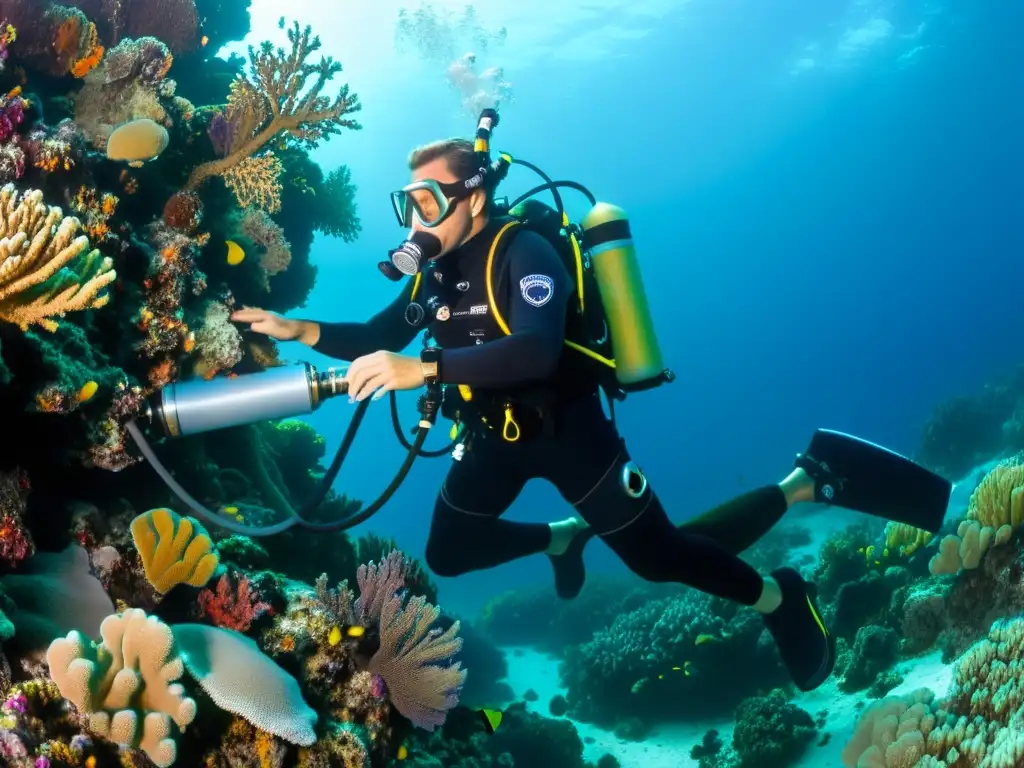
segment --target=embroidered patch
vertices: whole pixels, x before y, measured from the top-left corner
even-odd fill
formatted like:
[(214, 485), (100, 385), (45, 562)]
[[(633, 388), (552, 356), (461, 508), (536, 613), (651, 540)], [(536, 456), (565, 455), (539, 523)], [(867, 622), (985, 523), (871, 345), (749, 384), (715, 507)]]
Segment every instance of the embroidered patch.
[(489, 305), (485, 304), (479, 305), (474, 305), (470, 307), (469, 314), (472, 315), (482, 315), (487, 313)]
[(446, 305), (442, 305), (437, 311), (436, 315), (436, 319), (442, 322), (447, 321), (451, 317), (450, 308)]
[(520, 288), (523, 299), (528, 303), (536, 307), (540, 307), (549, 302), (554, 293), (554, 280), (548, 276), (539, 274), (533, 274), (525, 277), (520, 280)]
[(461, 292), (467, 292), (471, 284), (467, 281), (461, 281), (456, 285), (456, 289)]

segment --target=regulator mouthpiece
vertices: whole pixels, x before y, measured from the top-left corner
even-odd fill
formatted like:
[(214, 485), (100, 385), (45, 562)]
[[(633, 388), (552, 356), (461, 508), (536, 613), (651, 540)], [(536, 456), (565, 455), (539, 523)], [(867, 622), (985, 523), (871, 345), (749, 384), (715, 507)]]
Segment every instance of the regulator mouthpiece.
[[(390, 261), (396, 270), (405, 275), (414, 276), (421, 271), (425, 263), (440, 255), (442, 248), (441, 242), (435, 235), (418, 229), (403, 243), (397, 248), (389, 252)], [(382, 269), (386, 276), (389, 273)]]

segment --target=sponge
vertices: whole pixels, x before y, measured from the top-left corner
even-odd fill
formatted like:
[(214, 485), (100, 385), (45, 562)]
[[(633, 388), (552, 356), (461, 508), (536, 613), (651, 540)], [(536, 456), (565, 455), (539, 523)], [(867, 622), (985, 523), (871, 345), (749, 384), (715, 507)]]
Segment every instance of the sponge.
[(316, 740), (314, 728), (319, 715), (306, 704), (297, 681), (269, 657), (264, 654), (253, 640), (235, 631), (199, 624), (176, 624), (171, 628), (182, 653), (181, 658), (192, 676), (219, 707), (242, 717), (259, 729), (301, 746), (311, 746)]
[(208, 533), (198, 521), (188, 517), (181, 517), (168, 508), (156, 508), (139, 515), (131, 522), (131, 531), (135, 545), (141, 556), (147, 579), (159, 593), (165, 594), (179, 584), (186, 583), (195, 587), (204, 587), (213, 575), (219, 564), (219, 556)]
[(53, 641), (45, 654), (50, 674), (62, 695), (88, 716), (89, 730), (118, 744), (141, 748), (158, 768), (169, 768), (177, 758), (176, 729), (184, 729), (196, 717), (196, 704), (176, 681), (184, 674), (184, 666), (175, 647), (170, 627), (139, 609), (126, 609), (123, 613), (108, 616), (100, 626), (101, 642), (96, 644), (75, 630)]

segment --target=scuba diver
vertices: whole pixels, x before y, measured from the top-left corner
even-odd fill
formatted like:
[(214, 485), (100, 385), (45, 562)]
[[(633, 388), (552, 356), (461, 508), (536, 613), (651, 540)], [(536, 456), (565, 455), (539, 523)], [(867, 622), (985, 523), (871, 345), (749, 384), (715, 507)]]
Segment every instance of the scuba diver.
[[(572, 599), (584, 583), (583, 548), (596, 535), (638, 576), (652, 582), (675, 582), (748, 606), (762, 615), (793, 681), (801, 690), (813, 690), (831, 676), (836, 646), (820, 615), (813, 587), (792, 567), (763, 575), (737, 556), (799, 502), (822, 502), (939, 530), (951, 491), (950, 483), (889, 450), (837, 431), (819, 430), (783, 482), (750, 492), (681, 526), (674, 525), (601, 404), (600, 392), (609, 393), (608, 373), (625, 392), (645, 389), (673, 379), (661, 362), (642, 291), (628, 224), (620, 208), (597, 202), (578, 228), (563, 214), (541, 204), (506, 208), (493, 195), (513, 159), (505, 154), (491, 164), (486, 140), (498, 117), (486, 110), (474, 142), (455, 138), (417, 148), (408, 159), (413, 181), (392, 195), (396, 215), (410, 236), (379, 266), (393, 280), (409, 278), (396, 300), (367, 321), (330, 323), (286, 318), (254, 307), (237, 310), (231, 319), (278, 340), (296, 340), (330, 357), (352, 362), (345, 375), (351, 402), (439, 383), (444, 386), (443, 414), (455, 423), (453, 460), (435, 502), (424, 559), (436, 574), (449, 578), (543, 552), (552, 560), (559, 596)], [(548, 479), (579, 516), (548, 524), (501, 519), (530, 479)], [(593, 350), (582, 305), (585, 291), (590, 306), (601, 312), (617, 356), (612, 362)], [(400, 354), (423, 331), (427, 334), (420, 356)], [(580, 241), (585, 242), (588, 259), (581, 258)]]

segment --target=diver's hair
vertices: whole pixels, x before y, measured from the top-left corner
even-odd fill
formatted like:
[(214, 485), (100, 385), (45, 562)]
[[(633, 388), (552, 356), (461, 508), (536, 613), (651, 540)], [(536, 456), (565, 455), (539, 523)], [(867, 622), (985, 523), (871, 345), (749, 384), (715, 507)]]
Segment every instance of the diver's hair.
[[(480, 166), (479, 159), (474, 148), (474, 142), (463, 138), (449, 138), (426, 144), (414, 150), (410, 155), (408, 163), (410, 170), (414, 171), (429, 163), (439, 159), (444, 159), (451, 173), (459, 180), (469, 179), (476, 174)], [(493, 201), (493, 193), (498, 183), (487, 183), (483, 189), (487, 193), (488, 208), (489, 212)]]

